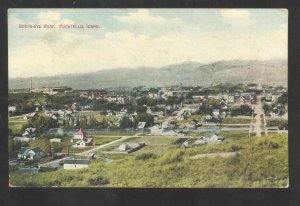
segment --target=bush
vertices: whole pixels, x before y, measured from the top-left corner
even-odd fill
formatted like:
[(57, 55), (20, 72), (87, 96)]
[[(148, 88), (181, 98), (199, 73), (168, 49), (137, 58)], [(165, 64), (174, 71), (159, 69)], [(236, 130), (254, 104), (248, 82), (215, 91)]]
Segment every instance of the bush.
[(174, 151), (176, 152), (171, 152), (161, 157), (163, 158), (160, 159), (160, 163), (163, 165), (167, 164), (174, 163), (182, 161), (184, 152), (182, 151)]
[(142, 153), (144, 154), (140, 154), (135, 157), (135, 160), (145, 160), (153, 158), (156, 158), (158, 156), (152, 153)]
[(227, 163), (231, 165), (235, 165), (240, 164), (240, 157), (238, 153), (236, 156), (232, 157), (229, 159), (228, 159)]
[(109, 184), (109, 182), (107, 178), (100, 176), (98, 177), (92, 177), (88, 179), (88, 183), (91, 185), (102, 185)]
[(236, 145), (232, 145), (230, 149), (231, 152), (235, 152), (240, 150), (241, 148), (241, 147)]

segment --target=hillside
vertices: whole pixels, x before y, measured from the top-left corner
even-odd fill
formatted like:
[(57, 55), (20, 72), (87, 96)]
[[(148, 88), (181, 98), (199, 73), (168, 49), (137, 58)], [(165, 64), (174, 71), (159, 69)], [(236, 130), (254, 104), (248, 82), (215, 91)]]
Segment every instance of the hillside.
[[(104, 70), (96, 72), (45, 77), (33, 77), (33, 87), (37, 88), (45, 86), (69, 86), (75, 89), (101, 88), (114, 87), (130, 87), (143, 85), (150, 86), (162, 86), (177, 85), (181, 83), (184, 85), (196, 85), (207, 86), (214, 82), (220, 82), (225, 83), (229, 82), (242, 83), (247, 83), (251, 82), (256, 83), (264, 83), (280, 85), (281, 84), (287, 85), (287, 61), (283, 60), (253, 61), (220, 61), (209, 64), (203, 64), (196, 62), (184, 62), (180, 64), (171, 65), (159, 68), (155, 68), (145, 67), (132, 69), (128, 68), (118, 68), (110, 70)], [(24, 88), (29, 88), (30, 84), (30, 78), (16, 78), (12, 79), (9, 79), (9, 89)]]

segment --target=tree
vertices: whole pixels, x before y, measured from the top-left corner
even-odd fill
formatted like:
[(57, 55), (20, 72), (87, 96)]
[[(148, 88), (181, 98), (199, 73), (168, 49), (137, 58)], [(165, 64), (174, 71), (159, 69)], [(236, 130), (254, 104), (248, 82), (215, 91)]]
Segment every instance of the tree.
[(119, 125), (120, 123), (120, 128), (124, 129), (128, 128), (132, 128), (133, 124), (133, 123), (128, 116), (125, 116), (120, 120)]
[(46, 154), (51, 152), (51, 146), (48, 138), (47, 137), (43, 137), (42, 139), (41, 137), (42, 142), (41, 147), (42, 147), (41, 150), (42, 148), (45, 154), (46, 152)]
[(146, 122), (146, 125), (144, 126), (148, 127), (152, 125), (153, 125), (154, 121), (154, 117), (152, 115), (145, 113), (141, 113), (139, 114), (135, 117), (134, 118), (133, 124), (135, 128), (139, 122)]

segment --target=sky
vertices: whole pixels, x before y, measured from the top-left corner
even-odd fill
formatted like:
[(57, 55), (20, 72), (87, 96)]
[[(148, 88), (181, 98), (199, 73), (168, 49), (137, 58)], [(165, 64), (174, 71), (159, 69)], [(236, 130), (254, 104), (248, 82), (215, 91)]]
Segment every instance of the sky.
[[(8, 40), (9, 78), (23, 77), (48, 76), (73, 73), (81, 73), (118, 68), (158, 67), (190, 61), (205, 63), (223, 60), (254, 60), (287, 59), (287, 35), (288, 11), (284, 9), (8, 9)], [(19, 24), (26, 25), (51, 24), (55, 25), (55, 29), (29, 29), (19, 28)], [(59, 24), (68, 25), (84, 25), (84, 29), (60, 29)], [(86, 24), (95, 24), (101, 27), (97, 29), (87, 29)]]

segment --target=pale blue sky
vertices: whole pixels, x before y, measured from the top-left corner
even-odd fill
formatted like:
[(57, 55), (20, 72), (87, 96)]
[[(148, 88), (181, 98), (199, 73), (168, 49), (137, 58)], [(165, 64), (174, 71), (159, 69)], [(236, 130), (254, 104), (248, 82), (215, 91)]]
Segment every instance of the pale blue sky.
[[(221, 60), (244, 59), (260, 59), (287, 58), (287, 23), (288, 17), (287, 10), (281, 9), (143, 9), (10, 9), (8, 13), (9, 33), (9, 77), (54, 75), (63, 73), (84, 72), (121, 67), (137, 67), (142, 66), (157, 67), (189, 60), (205, 63)], [(72, 24), (99, 24), (101, 29), (76, 29), (62, 30), (57, 28), (61, 22)], [(52, 23), (56, 25), (56, 29), (52, 30), (38, 29), (22, 29), (18, 28), (20, 24), (29, 24)]]

